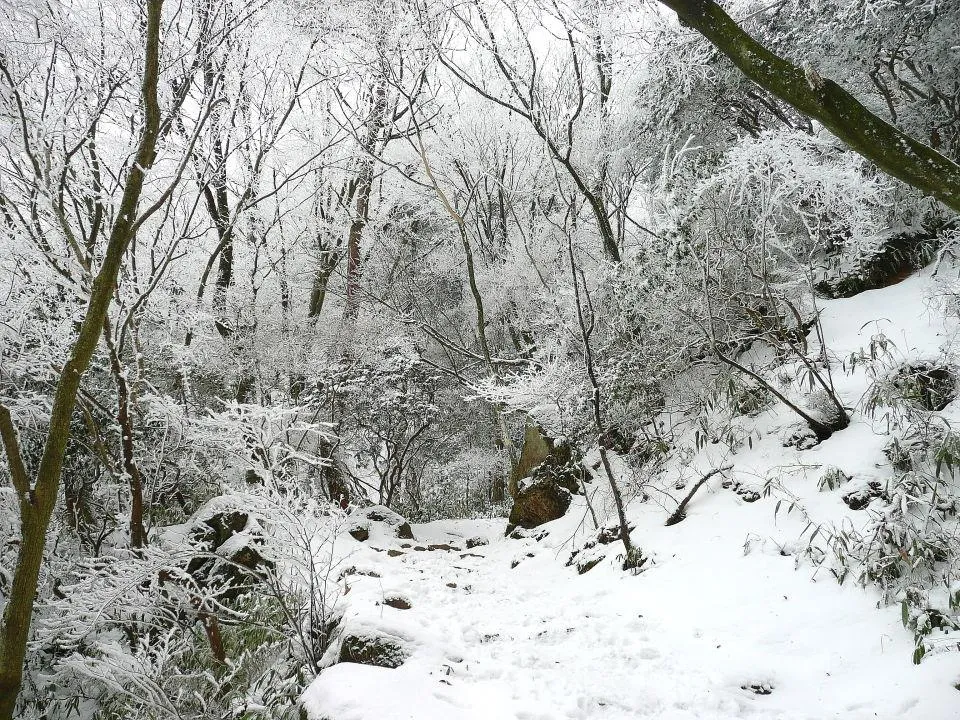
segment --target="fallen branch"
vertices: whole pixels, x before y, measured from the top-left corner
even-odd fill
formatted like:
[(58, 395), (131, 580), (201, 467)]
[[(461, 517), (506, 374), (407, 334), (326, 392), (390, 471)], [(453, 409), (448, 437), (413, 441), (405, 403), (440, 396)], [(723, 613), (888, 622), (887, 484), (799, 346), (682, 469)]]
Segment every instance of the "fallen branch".
[(684, 511), (686, 507), (695, 494), (709, 479), (718, 474), (726, 471), (732, 469), (733, 465), (727, 465), (712, 470), (706, 474), (696, 483), (671, 516), (667, 520), (665, 526), (672, 526), (682, 521), (686, 516)]

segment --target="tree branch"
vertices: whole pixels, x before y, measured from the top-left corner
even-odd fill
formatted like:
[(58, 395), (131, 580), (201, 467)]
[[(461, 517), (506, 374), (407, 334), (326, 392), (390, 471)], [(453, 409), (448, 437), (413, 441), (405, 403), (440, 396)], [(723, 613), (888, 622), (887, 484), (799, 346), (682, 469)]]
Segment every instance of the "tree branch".
[(683, 24), (698, 31), (738, 67), (748, 78), (804, 114), (817, 120), (852, 149), (875, 164), (886, 173), (936, 198), (955, 211), (960, 212), (960, 166), (930, 147), (899, 130), (868, 109), (837, 83), (822, 77), (807, 63), (799, 67), (768, 50), (747, 33), (713, 0), (658, 0), (661, 4), (673, 10)]
[(30, 481), (21, 454), (16, 431), (8, 408), (0, 403), (0, 437), (7, 455), (8, 463), (14, 489), (22, 499), (30, 491)]

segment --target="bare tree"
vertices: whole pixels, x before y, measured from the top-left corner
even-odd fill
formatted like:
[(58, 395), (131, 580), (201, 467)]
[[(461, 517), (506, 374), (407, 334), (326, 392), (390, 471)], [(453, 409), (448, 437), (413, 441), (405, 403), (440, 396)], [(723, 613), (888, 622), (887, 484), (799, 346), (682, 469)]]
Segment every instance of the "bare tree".
[[(524, 8), (513, 0), (499, 1), (497, 18), (506, 18), (513, 31), (512, 36), (491, 20), (491, 15), (479, 0), (472, 0), (464, 8), (453, 11), (457, 29), (470, 39), (474, 46), (491, 59), (494, 73), (505, 86), (505, 91), (499, 91), (494, 81), (481, 78), (461, 61), (462, 53), (453, 48), (438, 47), (438, 59), (459, 81), (487, 100), (525, 119), (543, 143), (550, 157), (563, 171), (585, 200), (593, 216), (605, 254), (616, 263), (621, 260), (621, 252), (616, 233), (611, 223), (605, 184), (605, 163), (601, 160), (598, 167), (585, 166), (575, 153), (584, 136), (583, 126), (594, 115), (601, 120), (606, 114), (612, 86), (611, 59), (608, 47), (595, 29), (588, 48), (579, 39), (579, 29), (558, 2), (552, 1), (533, 10), (563, 28), (559, 39), (565, 64), (560, 72), (548, 73), (549, 66), (531, 43)], [(587, 64), (593, 64), (597, 73), (596, 84), (589, 83), (587, 75)], [(511, 40), (520, 47), (515, 55), (510, 53)], [(459, 34), (451, 32), (449, 42)]]

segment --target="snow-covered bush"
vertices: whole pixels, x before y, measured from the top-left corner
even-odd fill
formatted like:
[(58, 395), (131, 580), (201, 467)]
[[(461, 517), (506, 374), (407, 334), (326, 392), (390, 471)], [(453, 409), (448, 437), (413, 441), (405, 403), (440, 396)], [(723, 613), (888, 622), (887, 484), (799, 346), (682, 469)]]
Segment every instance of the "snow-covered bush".
[(346, 553), (336, 545), (345, 517), (325, 503), (318, 504), (305, 493), (288, 488), (280, 492), (266, 490), (222, 496), (216, 508), (239, 507), (263, 528), (257, 548), (268, 562), (250, 570), (234, 561), (234, 567), (247, 578), (243, 592), (235, 594), (225, 576), (197, 574), (193, 569), (199, 550), (188, 541), (188, 526), (166, 528), (161, 543), (136, 553), (116, 550), (94, 559), (61, 563), (57, 593), (43, 604), (33, 685), (28, 707), (41, 711), (93, 713), (104, 718), (140, 717), (161, 720), (183, 717), (218, 718), (230, 716), (276, 718), (293, 713), (295, 699), (318, 670), (339, 619), (340, 564)]
[[(841, 583), (851, 576), (861, 585), (878, 587), (885, 603), (902, 603), (904, 624), (916, 634), (915, 662), (919, 662), (927, 652), (943, 645), (942, 635), (960, 629), (960, 617), (954, 591), (950, 590), (960, 569), (960, 483), (956, 480), (960, 469), (960, 435), (936, 412), (942, 408), (943, 377), (930, 377), (931, 370), (943, 364), (898, 361), (896, 347), (881, 332), (873, 335), (867, 348), (851, 355), (847, 362), (849, 369), (864, 367), (872, 383), (864, 397), (864, 411), (893, 436), (884, 449), (892, 471), (885, 483), (875, 481), (851, 507), (862, 508), (868, 518), (862, 525), (848, 521), (833, 529), (819, 528), (815, 532), (825, 539), (827, 553), (813, 549), (814, 561), (825, 563)], [(839, 482), (825, 478), (824, 485), (829, 489)]]

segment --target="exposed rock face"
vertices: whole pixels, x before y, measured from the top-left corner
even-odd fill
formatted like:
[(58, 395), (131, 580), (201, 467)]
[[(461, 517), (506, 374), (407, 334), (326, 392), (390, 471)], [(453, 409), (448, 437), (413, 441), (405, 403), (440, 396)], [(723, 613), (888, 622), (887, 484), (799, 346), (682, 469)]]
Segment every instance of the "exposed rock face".
[(581, 459), (568, 442), (555, 442), (552, 451), (530, 475), (530, 479), (535, 480), (549, 479), (572, 494), (579, 494), (586, 479), (586, 472), (582, 464)]
[(186, 570), (201, 586), (217, 585), (222, 587), (219, 597), (224, 600), (233, 600), (252, 586), (260, 574), (274, 566), (273, 562), (263, 557), (260, 551), (264, 543), (264, 532), (262, 527), (249, 513), (229, 498), (217, 497), (205, 504), (191, 519), (189, 534), (191, 544), (202, 553), (191, 559)]
[(524, 441), (520, 457), (516, 468), (512, 471), (509, 482), (509, 492), (511, 496), (516, 496), (520, 481), (530, 476), (534, 469), (540, 465), (550, 454), (552, 449), (549, 440), (536, 425), (528, 424), (525, 429)]
[(517, 526), (527, 529), (533, 528), (561, 517), (565, 514), (571, 502), (571, 493), (565, 488), (561, 487), (549, 477), (534, 478), (522, 485), (518, 491), (509, 518), (507, 532), (508, 536)]
[(385, 635), (376, 636), (365, 633), (349, 633), (343, 637), (337, 662), (346, 662), (390, 668), (397, 668), (407, 660), (408, 654), (399, 639)]
[(944, 224), (928, 228), (888, 234), (876, 240), (873, 247), (866, 249), (859, 248), (855, 253), (839, 253), (834, 256), (835, 266), (814, 286), (818, 293), (830, 298), (842, 298), (851, 297), (861, 292), (893, 285), (932, 260), (942, 243)]
[(586, 471), (582, 464), (580, 455), (570, 443), (549, 438), (536, 426), (528, 425), (520, 461), (517, 468), (511, 477), (511, 490), (514, 500), (506, 532), (507, 536), (517, 527), (529, 529), (561, 517), (569, 507), (572, 494), (579, 493), (586, 478)]

